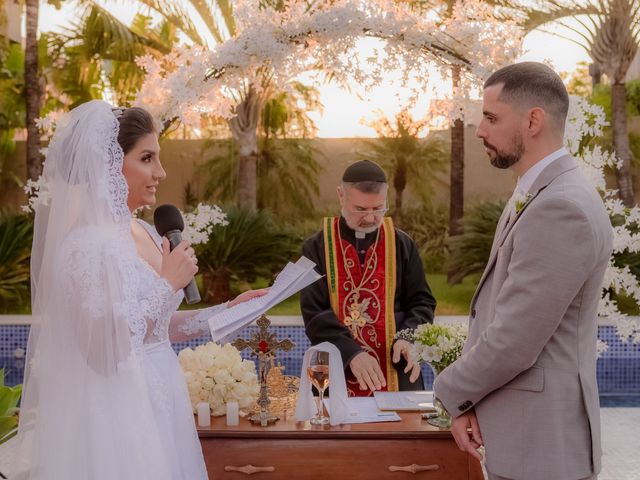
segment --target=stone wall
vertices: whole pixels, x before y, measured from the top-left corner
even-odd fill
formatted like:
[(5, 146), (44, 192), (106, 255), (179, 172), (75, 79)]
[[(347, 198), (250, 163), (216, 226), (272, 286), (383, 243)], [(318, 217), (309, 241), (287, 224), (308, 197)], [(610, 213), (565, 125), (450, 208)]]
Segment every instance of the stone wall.
[[(162, 183), (158, 191), (158, 203), (174, 203), (180, 207), (184, 206), (185, 190), (188, 182), (198, 191), (202, 183), (196, 174), (196, 167), (215, 155), (216, 147), (203, 152), (204, 140), (167, 140), (161, 143), (161, 158), (168, 175), (167, 180)], [(469, 205), (483, 201), (510, 196), (515, 184), (515, 178), (511, 172), (498, 170), (491, 166), (481, 141), (474, 136), (475, 128), (470, 126), (466, 129), (465, 148), (465, 204)], [(319, 152), (318, 160), (324, 169), (320, 175), (320, 196), (314, 202), (319, 211), (329, 211), (336, 208), (337, 204), (335, 189), (339, 182), (344, 168), (358, 158), (358, 153), (364, 149), (362, 139), (348, 139), (344, 138), (332, 139), (319, 138), (313, 140)], [(12, 180), (4, 180), (0, 185), (0, 205), (16, 208), (25, 203), (26, 199), (20, 188)], [(15, 154), (7, 160), (3, 168), (5, 172), (13, 172), (23, 180), (25, 175), (25, 142), (18, 142)], [(448, 205), (448, 171), (438, 175), (445, 181), (441, 184), (436, 185), (434, 195), (436, 202), (444, 205)], [(449, 130), (434, 133), (444, 139), (447, 152), (449, 147)], [(408, 190), (405, 205), (410, 206), (413, 196)], [(636, 185), (636, 192), (640, 194), (640, 186)]]
[[(202, 184), (196, 174), (196, 167), (215, 154), (216, 146), (203, 152), (204, 140), (167, 140), (161, 143), (161, 158), (168, 176), (158, 189), (158, 203), (173, 203), (181, 207), (184, 205), (185, 189), (188, 182), (199, 191)], [(497, 171), (490, 165), (481, 142), (473, 136), (474, 129), (470, 127), (467, 131), (466, 144), (465, 185), (465, 201), (470, 202), (482, 201), (493, 198), (510, 196), (514, 183), (512, 174), (507, 171)], [(362, 139), (328, 139), (321, 138), (313, 140), (319, 152), (318, 160), (323, 169), (319, 179), (320, 194), (315, 203), (321, 211), (332, 209), (337, 205), (335, 189), (346, 166), (357, 159), (364, 147)], [(26, 199), (20, 188), (12, 180), (4, 180), (0, 186), (0, 204), (16, 207), (25, 203)], [(14, 173), (23, 180), (25, 176), (25, 142), (18, 142), (15, 154), (5, 162), (4, 171)], [(435, 188), (434, 197), (438, 203), (446, 204), (448, 200), (448, 171), (439, 175), (446, 183)], [(447, 143), (448, 150), (448, 131), (439, 133)], [(412, 195), (409, 190), (407, 197), (408, 205), (411, 201)]]

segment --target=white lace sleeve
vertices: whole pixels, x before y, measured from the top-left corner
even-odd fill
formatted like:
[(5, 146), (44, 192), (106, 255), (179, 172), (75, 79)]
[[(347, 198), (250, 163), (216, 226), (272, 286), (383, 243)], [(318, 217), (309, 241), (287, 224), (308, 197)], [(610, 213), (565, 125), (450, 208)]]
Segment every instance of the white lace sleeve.
[(189, 339), (198, 337), (210, 331), (208, 321), (211, 316), (223, 309), (227, 308), (227, 303), (199, 310), (178, 312), (173, 315), (169, 329), (171, 342), (184, 341)]
[(148, 291), (139, 300), (140, 310), (140, 314), (146, 329), (145, 343), (153, 343), (166, 340), (168, 336), (169, 323), (174, 313), (182, 301), (182, 295), (174, 292), (172, 288), (164, 278), (153, 276), (152, 281), (147, 287)]

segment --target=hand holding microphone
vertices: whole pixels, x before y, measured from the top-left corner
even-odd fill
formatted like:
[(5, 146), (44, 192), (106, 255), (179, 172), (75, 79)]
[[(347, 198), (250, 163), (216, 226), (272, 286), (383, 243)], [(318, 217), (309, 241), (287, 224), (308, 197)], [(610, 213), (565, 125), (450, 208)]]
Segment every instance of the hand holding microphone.
[(172, 249), (169, 240), (163, 237), (162, 250), (162, 254), (163, 258), (160, 276), (166, 279), (167, 281), (176, 291), (184, 287), (192, 280), (198, 269), (193, 259), (194, 255), (188, 241), (184, 240), (179, 243), (176, 247)]
[(184, 221), (179, 211), (175, 206), (167, 204), (158, 207), (154, 213), (154, 223), (158, 234), (164, 237), (163, 242), (163, 260), (161, 274), (176, 290), (183, 287), (187, 304), (194, 304), (201, 300), (195, 281), (193, 277), (198, 271), (195, 254), (188, 241), (183, 241), (181, 235), (184, 228)]

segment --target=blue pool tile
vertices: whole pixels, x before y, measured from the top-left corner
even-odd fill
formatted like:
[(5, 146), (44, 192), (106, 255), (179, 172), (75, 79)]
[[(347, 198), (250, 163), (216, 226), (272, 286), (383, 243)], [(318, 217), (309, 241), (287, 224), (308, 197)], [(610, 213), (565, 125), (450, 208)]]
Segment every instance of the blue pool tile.
[[(608, 395), (640, 395), (640, 345), (629, 342), (623, 342), (617, 335), (613, 326), (599, 326), (599, 338), (608, 344), (610, 348), (597, 360), (597, 377), (600, 393), (604, 398)], [(7, 385), (14, 385), (22, 382), (24, 369), (24, 359), (21, 355), (26, 349), (29, 327), (24, 325), (0, 325), (0, 367), (5, 367), (5, 380)], [(303, 328), (299, 326), (276, 326), (271, 328), (279, 339), (290, 338), (296, 346), (288, 352), (278, 352), (275, 363), (285, 366), (285, 374), (300, 375), (303, 354), (310, 345)], [(186, 347), (194, 347), (212, 340), (209, 335), (194, 340), (174, 344), (175, 353)], [(231, 341), (237, 338), (249, 339), (259, 328), (255, 326), (248, 326), (224, 340)], [(432, 389), (433, 373), (428, 366), (424, 364), (422, 371), (426, 389)], [(240, 353), (245, 358), (252, 358), (247, 349)]]

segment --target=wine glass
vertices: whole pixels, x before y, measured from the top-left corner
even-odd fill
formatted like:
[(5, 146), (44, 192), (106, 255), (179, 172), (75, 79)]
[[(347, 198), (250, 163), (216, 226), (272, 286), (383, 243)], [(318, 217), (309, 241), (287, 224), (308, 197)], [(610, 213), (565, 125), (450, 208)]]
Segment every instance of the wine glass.
[(329, 418), (324, 415), (324, 407), (323, 402), (324, 392), (329, 384), (329, 352), (318, 351), (314, 350), (311, 354), (309, 365), (307, 369), (308, 376), (311, 382), (319, 392), (319, 400), (317, 406), (317, 412), (315, 416), (311, 418), (310, 423), (317, 425), (329, 424)]

